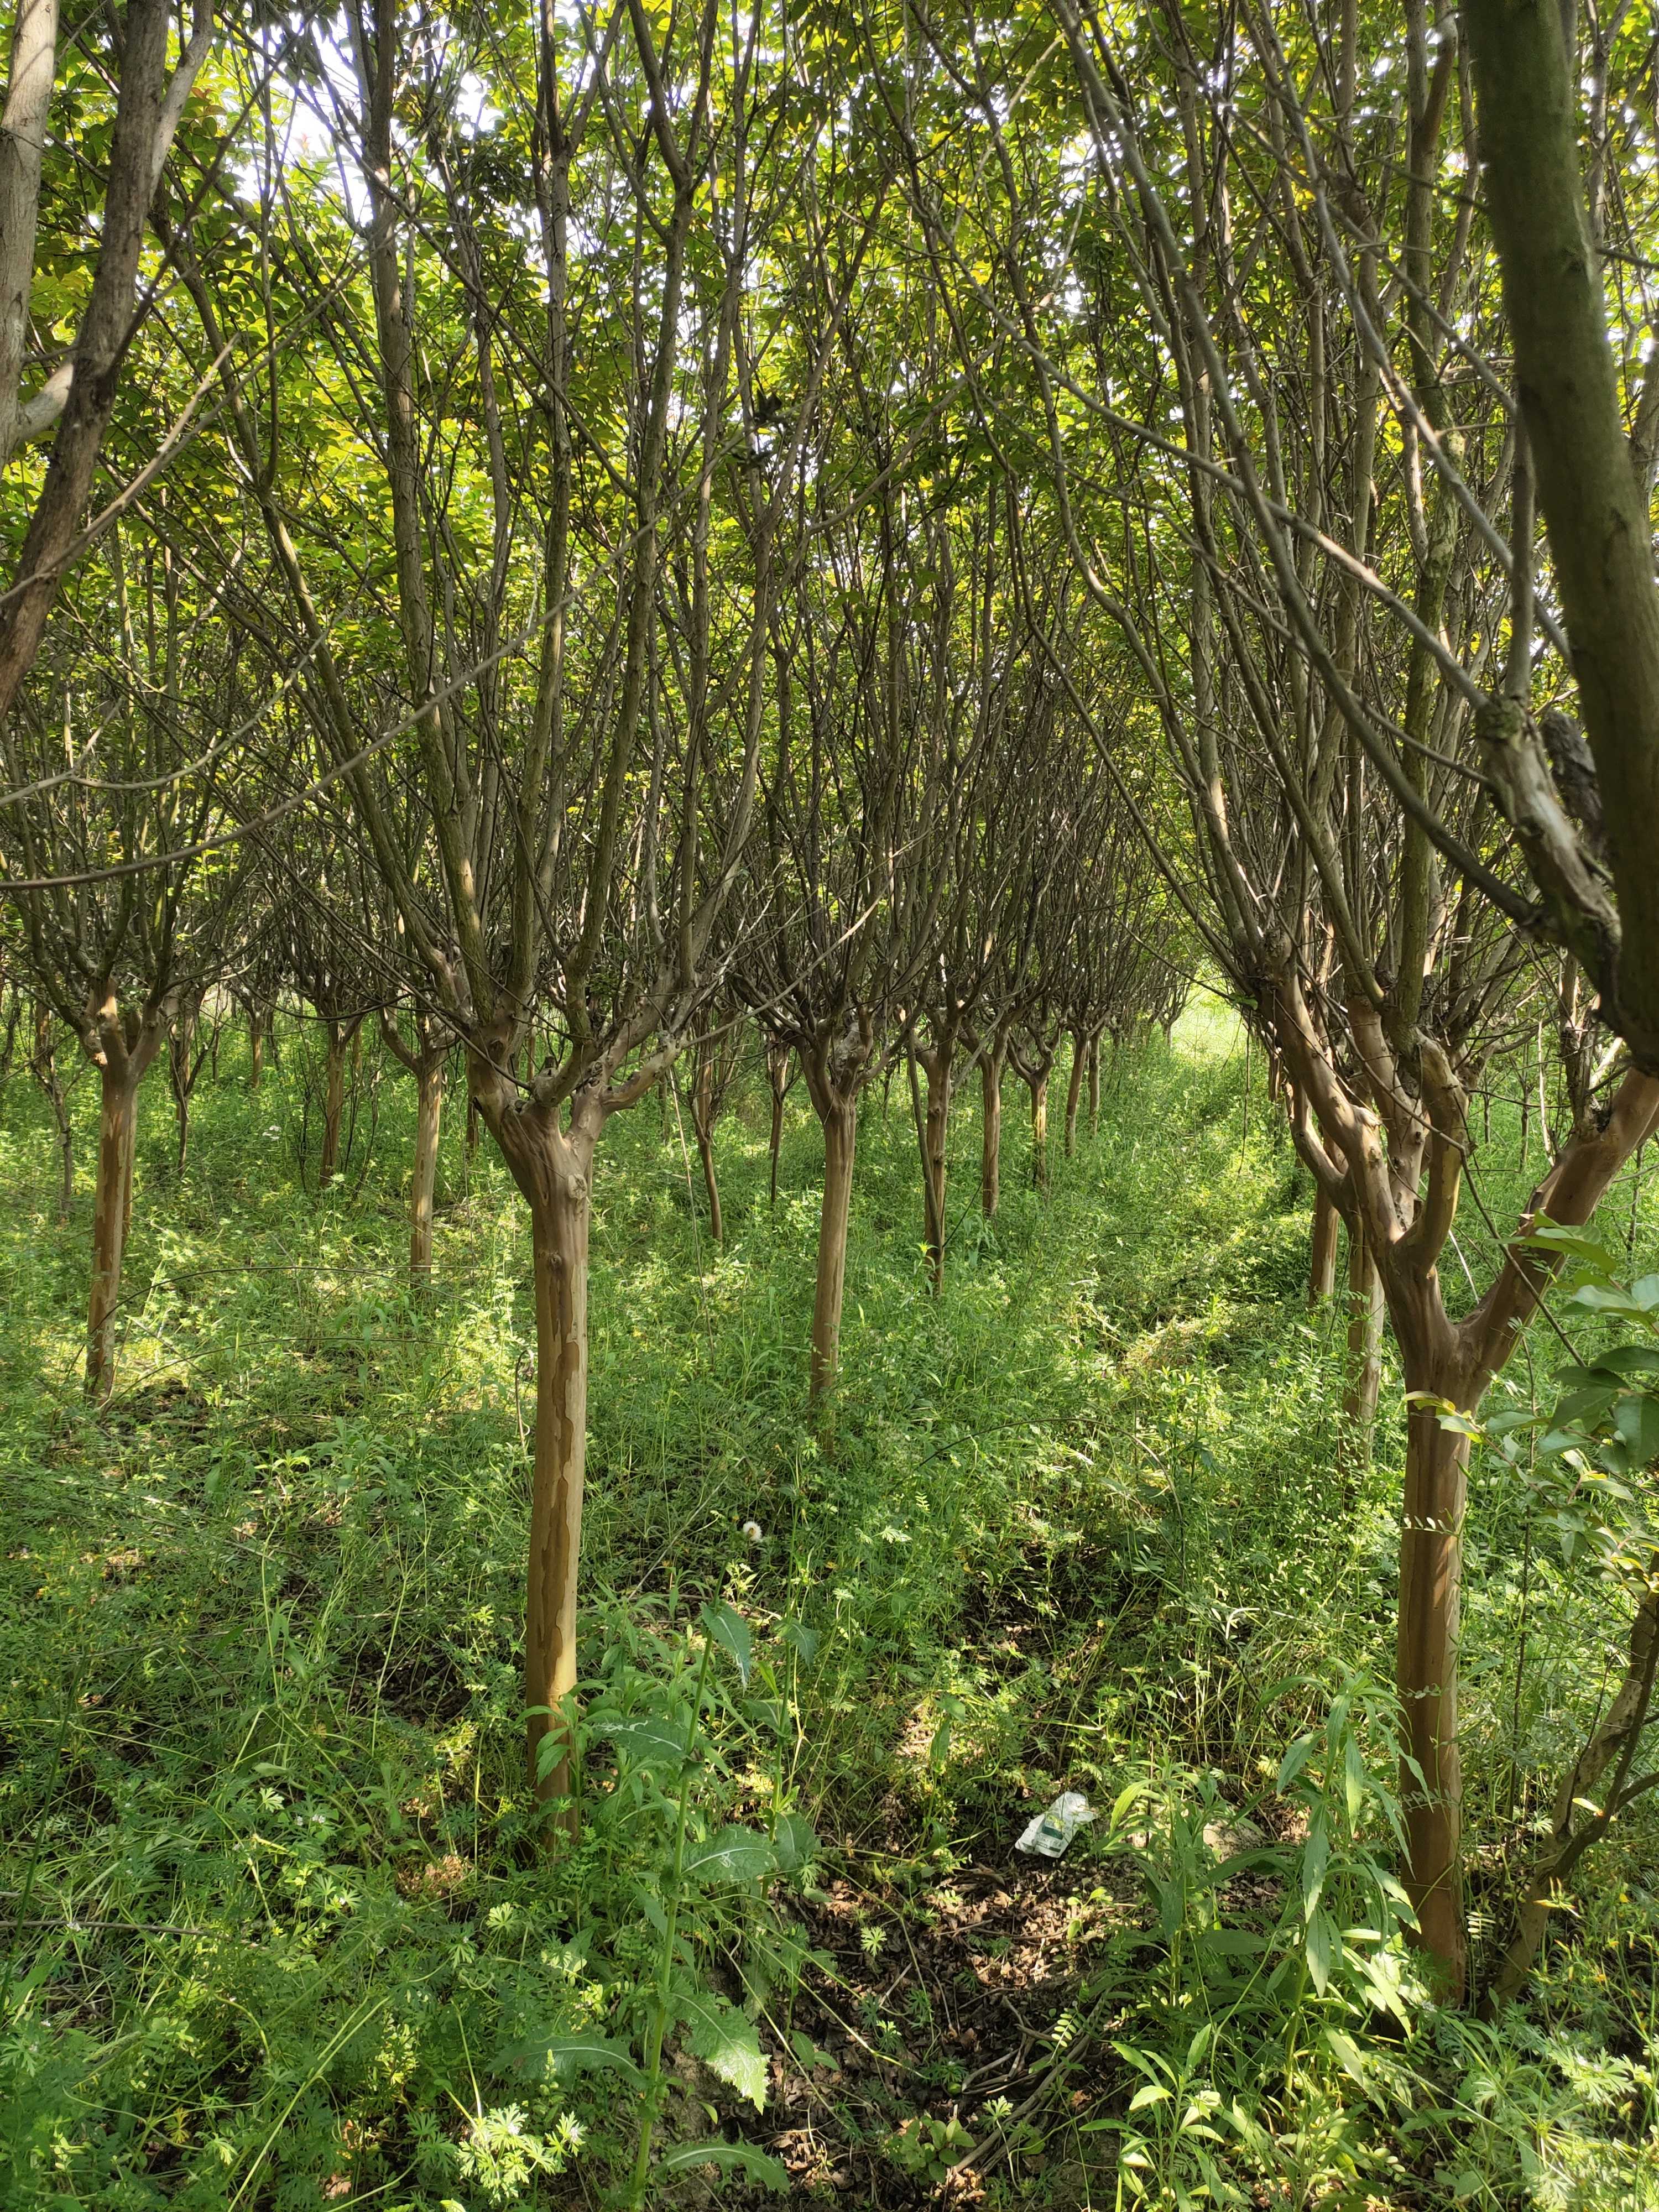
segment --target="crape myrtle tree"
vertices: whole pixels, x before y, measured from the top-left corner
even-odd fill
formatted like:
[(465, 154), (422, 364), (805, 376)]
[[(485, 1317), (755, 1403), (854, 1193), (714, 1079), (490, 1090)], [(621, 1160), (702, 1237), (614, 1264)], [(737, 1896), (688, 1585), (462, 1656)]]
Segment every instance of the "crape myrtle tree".
[(1048, 988), (1072, 1047), (1064, 1116), (1064, 1148), (1066, 1158), (1073, 1157), (1085, 1078), (1091, 1086), (1091, 1115), (1098, 1121), (1100, 1041), (1104, 1034), (1122, 1036), (1141, 1033), (1153, 1022), (1167, 1029), (1179, 1012), (1188, 994), (1182, 934), (1140, 832), (1121, 805), (1103, 764), (1096, 755), (1096, 780), (1101, 806), (1084, 816), (1073, 869), (1075, 889), (1069, 924), (1049, 966)]
[[(714, 929), (740, 872), (766, 725), (768, 638), (793, 550), (788, 523), (808, 444), (829, 434), (823, 370), (854, 295), (871, 230), (829, 229), (824, 180), (867, 156), (832, 84), (803, 94), (787, 27), (706, 5), (660, 20), (638, 7), (505, 22), (409, 15), (386, 1), (347, 12), (341, 49), (319, 57), (307, 93), (344, 157), (345, 179), (272, 140), (258, 216), (295, 299), (316, 301), (326, 388), (354, 403), (325, 422), (295, 395), (289, 425), (318, 433), (310, 459), (285, 451), (227, 381), (234, 453), (263, 518), (315, 668), (325, 744), (428, 996), (465, 1048), (470, 1093), (528, 1203), (538, 1355), (524, 1675), (532, 1781), (574, 1826), (568, 1725), (576, 1680), (576, 1592), (586, 1446), (587, 1251), (595, 1151), (608, 1119), (649, 1091), (694, 1031), (711, 983)], [(207, 346), (217, 354), (247, 261), (238, 225), (223, 222), (186, 270)], [(373, 482), (374, 574), (337, 559), (340, 489)], [(352, 452), (313, 530), (286, 496), (283, 471), (329, 474), (321, 447), (343, 435)], [(390, 651), (375, 621), (331, 629), (335, 600), (384, 592), (396, 621)], [(343, 277), (333, 243), (356, 228), (364, 273)], [(407, 728), (394, 735), (374, 718), (389, 679)], [(880, 207), (879, 176), (856, 171), (860, 205)], [(401, 817), (384, 800), (387, 777), (415, 799)]]
[[(279, 872), (271, 886), (281, 917), (277, 935), (283, 972), (321, 1042), (317, 1193), (325, 1196), (343, 1169), (342, 1148), (350, 1149), (347, 1129), (348, 1089), (365, 1023), (373, 1019), (391, 993), (383, 972), (370, 953), (368, 927), (369, 888), (356, 842), (318, 848), (314, 821), (292, 842), (276, 848)], [(313, 1090), (310, 1068), (307, 1085), (307, 1116)]]
[(1006, 848), (1003, 831), (1011, 810), (1031, 807), (1030, 793), (1042, 763), (1018, 752), (1031, 678), (1032, 653), (1004, 570), (1004, 489), (995, 479), (983, 503), (932, 526), (927, 556), (939, 586), (924, 616), (919, 670), (930, 694), (923, 708), (945, 733), (946, 756), (961, 763), (939, 836), (925, 848), (936, 892), (932, 923), (933, 942), (920, 973), (905, 1038), (923, 1182), (925, 1251), (932, 1288), (942, 1290), (945, 1257), (948, 1138), (959, 1049), (971, 1036), (981, 995), (995, 959)]
[[(813, 556), (790, 603), (775, 610), (773, 709), (777, 728), (750, 865), (755, 913), (735, 929), (732, 975), (775, 1050), (793, 1049), (824, 1138), (824, 1170), (809, 1367), (810, 1396), (823, 1400), (836, 1379), (860, 1097), (881, 1068), (883, 1050), (904, 1051), (912, 1013), (938, 961), (953, 869), (997, 717), (977, 713), (971, 684), (957, 696), (950, 683), (950, 647), (961, 645), (963, 547), (945, 544), (942, 489), (922, 477), (906, 484), (892, 465), (903, 434), (876, 414), (877, 394), (892, 386), (889, 363), (878, 376), (854, 355), (851, 367), (874, 439), (811, 489)], [(849, 500), (848, 477), (863, 463), (866, 477)]]
[[(1504, 376), (1496, 270), (1463, 176), (1471, 118), (1460, 31), (1411, 5), (1401, 26), (1341, 15), (1332, 27), (1168, 9), (1121, 40), (1094, 9), (1055, 0), (1073, 101), (1095, 151), (1086, 174), (1012, 158), (1014, 130), (975, 83), (985, 184), (975, 210), (997, 255), (994, 289), (963, 259), (964, 232), (931, 216), (939, 267), (972, 309), (1018, 327), (1048, 447), (1053, 526), (1137, 668), (1189, 801), (1200, 860), (1194, 924), (1282, 1066), (1299, 1152), (1379, 1279), (1409, 1393), (1395, 1671), (1403, 1723), (1407, 1873), (1424, 1944), (1449, 1992), (1467, 1983), (1457, 1690), (1458, 1590), (1468, 1436), (1444, 1409), (1474, 1413), (1539, 1302), (1550, 1261), (1514, 1234), (1540, 1217), (1583, 1222), (1654, 1121), (1659, 1087), (1638, 1057), (1607, 1067), (1594, 1112), (1552, 1164), (1472, 1309), (1455, 1318), (1439, 1275), (1472, 1151), (1468, 1097), (1531, 977), (1522, 933), (1568, 935), (1627, 1035), (1642, 1021), (1614, 1006), (1532, 850), (1493, 721), (1511, 732), (1568, 684), (1546, 593), (1534, 590), (1530, 471)], [(1085, 307), (1062, 322), (1032, 243), (1040, 233), (1076, 237), (1072, 273)], [(1564, 738), (1559, 781), (1540, 749), (1558, 815), (1577, 763)], [(1002, 435), (1024, 465), (1019, 414), (1005, 409)], [(1523, 877), (1517, 841), (1547, 894), (1541, 904)]]
[(52, 636), (0, 726), (0, 849), (16, 962), (40, 1000), (70, 1029), (100, 1079), (100, 1120), (86, 1368), (88, 1393), (102, 1401), (114, 1389), (117, 1315), (131, 1211), (136, 1123), (140, 1088), (185, 999), (194, 1003), (235, 955), (245, 857), (216, 842), (231, 818), (221, 775), (234, 733), (253, 708), (234, 635), (156, 537), (124, 525), (110, 530), (62, 599)]

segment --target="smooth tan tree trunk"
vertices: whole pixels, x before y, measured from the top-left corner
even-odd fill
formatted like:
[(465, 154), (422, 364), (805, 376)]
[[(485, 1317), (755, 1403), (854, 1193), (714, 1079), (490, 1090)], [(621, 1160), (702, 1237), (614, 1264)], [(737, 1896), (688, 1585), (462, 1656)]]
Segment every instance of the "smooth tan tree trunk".
[(810, 1396), (815, 1403), (832, 1392), (836, 1379), (857, 1128), (856, 1101), (836, 1097), (821, 1118), (824, 1134), (825, 1158), (810, 1364)]
[(264, 1045), (264, 1024), (258, 1010), (251, 1010), (248, 1019), (250, 1056), (249, 1088), (252, 1092), (258, 1090), (262, 1080)]
[(771, 1102), (771, 1115), (769, 1141), (769, 1204), (775, 1206), (785, 1105), (791, 1083), (789, 1073), (790, 1047), (769, 1042), (766, 1054)]
[(337, 1024), (327, 1024), (325, 1079), (324, 1126), (319, 1173), (319, 1191), (325, 1190), (336, 1170), (343, 1117), (345, 1065), (345, 1042)]
[(580, 1095), (568, 1127), (561, 1128), (555, 1111), (520, 1110), (491, 1117), (492, 1131), (531, 1209), (537, 1340), (537, 1390), (526, 1616), (525, 1689), (528, 1771), (533, 1792), (540, 1802), (568, 1801), (557, 1826), (573, 1839), (580, 1828), (570, 1741), (577, 1678), (577, 1594), (585, 1475), (588, 1357), (587, 1316), (592, 1158), (604, 1115), (597, 1097)]
[(86, 1375), (87, 1394), (101, 1402), (108, 1398), (113, 1388), (115, 1370), (115, 1330), (125, 1243), (130, 1224), (131, 1166), (136, 1121), (137, 1078), (107, 1067), (100, 1071), (100, 1108)]
[(1087, 1048), (1079, 1035), (1074, 1035), (1065, 1109), (1064, 1138), (1065, 1155), (1068, 1159), (1075, 1156), (1077, 1127), (1087, 1054)]
[(723, 1215), (713, 1145), (714, 1110), (714, 1070), (711, 1059), (700, 1053), (696, 1072), (693, 1101), (694, 1131), (708, 1203), (710, 1236), (716, 1244), (723, 1244)]
[(1101, 1038), (1097, 1032), (1090, 1041), (1088, 1053), (1088, 1097), (1091, 1139), (1095, 1139), (1098, 1134), (1101, 1089)]
[(59, 1083), (54, 1107), (58, 1125), (60, 1164), (58, 1206), (58, 1218), (60, 1225), (67, 1224), (70, 1217), (74, 1185), (74, 1153), (73, 1128), (67, 1100)]
[(32, 1069), (51, 1106), (57, 1132), (59, 1153), (58, 1218), (60, 1227), (69, 1221), (73, 1194), (74, 1163), (73, 1126), (66, 1089), (59, 1072), (52, 1037), (51, 1012), (44, 1005), (37, 1005), (34, 1016), (34, 1046), (31, 1061)]
[[(1467, 1929), (1462, 1879), (1462, 1778), (1457, 1724), (1457, 1682), (1462, 1540), (1467, 1492), (1468, 1439), (1443, 1427), (1436, 1405), (1411, 1406), (1408, 1412), (1405, 1488), (1400, 1540), (1400, 1601), (1397, 1624), (1396, 1680), (1405, 1741), (1401, 1786), (1407, 1841), (1407, 1886), (1418, 1917), (1421, 1941), (1445, 1984), (1442, 1994), (1460, 2002), (1467, 1980)], [(1463, 1394), (1457, 1376), (1413, 1362), (1407, 1364), (1407, 1387), (1458, 1403)]]
[(1336, 1207), (1321, 1187), (1316, 1189), (1310, 1250), (1309, 1305), (1316, 1306), (1334, 1294), (1340, 1219)]
[(432, 1268), (434, 1206), (441, 1131), (443, 1085), (442, 1057), (423, 1062), (416, 1070), (416, 1113), (411, 1197), (410, 1277), (416, 1289), (429, 1287)]
[(919, 1128), (923, 1177), (925, 1249), (931, 1285), (935, 1297), (942, 1292), (945, 1249), (948, 1119), (952, 1091), (951, 1045), (947, 1040), (927, 1050), (917, 1048), (912, 1058), (912, 1071), (919, 1062), (926, 1076), (926, 1098)]
[(1030, 1084), (1031, 1115), (1033, 1182), (1036, 1188), (1046, 1198), (1049, 1187), (1048, 1129), (1048, 1076), (1046, 1072)]
[(1002, 1112), (1001, 1087), (1005, 1054), (994, 1044), (987, 1048), (981, 1059), (981, 1094), (982, 1097), (981, 1199), (982, 1214), (988, 1218), (994, 1218), (1000, 1204), (1000, 1160)]
[(1343, 1409), (1345, 1429), (1344, 1454), (1349, 1468), (1356, 1471), (1370, 1464), (1382, 1370), (1382, 1341), (1384, 1315), (1383, 1287), (1362, 1230), (1350, 1237), (1348, 1271), (1347, 1376)]

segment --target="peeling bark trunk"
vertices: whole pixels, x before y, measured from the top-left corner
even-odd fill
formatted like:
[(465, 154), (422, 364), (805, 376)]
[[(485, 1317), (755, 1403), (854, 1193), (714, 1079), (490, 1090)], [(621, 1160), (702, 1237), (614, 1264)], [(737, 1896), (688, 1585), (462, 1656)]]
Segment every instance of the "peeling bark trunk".
[(441, 1056), (422, 1060), (416, 1071), (416, 1114), (410, 1212), (411, 1229), (410, 1271), (416, 1289), (429, 1288), (432, 1266), (434, 1205), (441, 1130), (443, 1085), (443, 1061)]
[(1315, 1307), (1331, 1297), (1334, 1289), (1340, 1219), (1336, 1207), (1322, 1188), (1316, 1189), (1310, 1250), (1309, 1304)]

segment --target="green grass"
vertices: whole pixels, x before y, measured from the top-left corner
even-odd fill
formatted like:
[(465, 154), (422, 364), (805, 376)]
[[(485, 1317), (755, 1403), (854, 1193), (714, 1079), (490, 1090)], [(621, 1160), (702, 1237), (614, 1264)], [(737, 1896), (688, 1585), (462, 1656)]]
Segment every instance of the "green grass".
[[(708, 1244), (694, 1157), (653, 1101), (611, 1126), (597, 1171), (583, 1669), (603, 1710), (683, 1709), (700, 1603), (729, 1601), (753, 1632), (754, 1678), (723, 1672), (687, 1814), (699, 1830), (799, 1810), (823, 1839), (807, 1869), (704, 1897), (687, 1917), (685, 1970), (750, 2016), (772, 2072), (766, 2113), (683, 2063), (667, 2140), (695, 2132), (699, 2097), (757, 2144), (810, 2107), (823, 2157), (783, 2143), (797, 2184), (842, 2172), (858, 2202), (919, 2203), (957, 2150), (927, 2148), (958, 2107), (972, 2139), (998, 2123), (945, 2031), (952, 1884), (1013, 1863), (1011, 1838), (1060, 1785), (1085, 1789), (1103, 1814), (1064, 1862), (1060, 1978), (1022, 1993), (1040, 2047), (1086, 2049), (1086, 2089), (1041, 2104), (985, 2167), (990, 2203), (1199, 2202), (1523, 2205), (1655, 2205), (1653, 1801), (1597, 1858), (1526, 2011), (1494, 2038), (1418, 2001), (1396, 1943), (1405, 2027), (1375, 2014), (1377, 1984), (1340, 1961), (1322, 1993), (1273, 1927), (1306, 1858), (1283, 1753), (1307, 1729), (1326, 1730), (1304, 1775), (1334, 1795), (1349, 1742), (1366, 1792), (1357, 1820), (1336, 1812), (1330, 1890), (1360, 1912), (1386, 1839), (1400, 1386), (1391, 1370), (1375, 1468), (1345, 1504), (1340, 1461), (1340, 1318), (1304, 1309), (1309, 1189), (1228, 1018), (1195, 1009), (1176, 1035), (1110, 1069), (1100, 1130), (1036, 1196), (1018, 1086), (1006, 1098), (1003, 1210), (992, 1232), (977, 1221), (977, 1127), (966, 1090), (953, 1128), (946, 1294), (927, 1295), (915, 1144), (902, 1077), (862, 1113), (837, 1419), (826, 1443), (804, 1406), (820, 1146), (795, 1091), (775, 1211), (768, 1204), (764, 1085), (754, 1079), (718, 1132), (727, 1244)], [(638, 2098), (614, 2066), (560, 2077), (522, 2046), (593, 2026), (637, 2053), (648, 2012), (667, 1832), (658, 1793), (593, 1750), (583, 1849), (549, 1864), (523, 1802), (517, 1670), (533, 1343), (523, 1210), (486, 1140), (469, 1166), (449, 1102), (431, 1302), (404, 1285), (411, 1086), (367, 1062), (345, 1180), (319, 1201), (301, 1176), (308, 1042), (289, 1024), (282, 1066), (250, 1096), (233, 1036), (201, 1091), (182, 1184), (162, 1076), (144, 1097), (117, 1399), (94, 1417), (78, 1389), (91, 1194), (58, 1227), (50, 1120), (21, 1077), (0, 1091), (0, 1867), (10, 1971), (0, 2037), (0, 2202), (120, 2208), (600, 2203), (632, 2158)], [(1469, 1533), (1464, 1707), (1476, 1909), (1495, 1912), (1519, 1782), (1541, 1793), (1593, 1706), (1621, 1624), (1600, 1586), (1565, 1570), (1522, 1499), (1477, 1468)], [(1278, 1857), (1251, 1889), (1217, 1891), (1198, 1831), (1252, 1818)], [(1500, 1227), (1526, 1194), (1513, 1113), (1497, 1108), (1477, 1187)], [(889, 2060), (826, 2072), (809, 2055), (842, 2018)], [(660, 2179), (664, 2201), (747, 2200), (707, 2171)], [(1624, 1177), (1607, 1212), (1646, 1252), (1656, 1226)], [(1546, 1390), (1554, 1348), (1538, 1337), (1512, 1380)], [(1477, 1279), (1492, 1241), (1472, 1207), (1458, 1231)]]

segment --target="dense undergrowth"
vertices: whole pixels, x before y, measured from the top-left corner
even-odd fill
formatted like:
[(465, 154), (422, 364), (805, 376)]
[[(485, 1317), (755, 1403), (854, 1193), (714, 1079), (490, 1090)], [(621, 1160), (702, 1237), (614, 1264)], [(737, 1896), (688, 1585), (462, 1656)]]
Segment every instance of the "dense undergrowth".
[[(8, 1972), (0, 2033), (0, 2199), (6, 2205), (476, 2208), (627, 2202), (637, 2172), (664, 2203), (758, 2202), (769, 2181), (852, 2203), (1176, 2203), (1641, 2207), (1658, 2204), (1653, 1798), (1591, 1859), (1526, 2003), (1493, 2028), (1437, 2011), (1417, 1987), (1389, 1869), (1398, 1379), (1389, 1378), (1375, 1465), (1355, 1474), (1340, 1434), (1340, 1318), (1305, 1309), (1309, 1191), (1228, 1024), (1206, 1013), (1112, 1070), (1100, 1127), (1038, 1199), (1011, 1094), (1001, 1216), (979, 1222), (973, 1113), (957, 1116), (946, 1293), (927, 1296), (915, 1142), (901, 1081), (862, 1115), (839, 1413), (823, 1437), (803, 1407), (820, 1147), (809, 1116), (791, 1114), (776, 1209), (769, 1205), (763, 1086), (720, 1126), (727, 1245), (712, 1249), (682, 1133), (652, 1102), (611, 1128), (597, 1182), (585, 1668), (590, 1683), (583, 1844), (550, 1862), (538, 1851), (522, 1793), (518, 1662), (532, 1334), (524, 1216), (486, 1140), (470, 1165), (449, 1114), (431, 1301), (405, 1288), (409, 1086), (366, 1068), (345, 1177), (319, 1201), (301, 1175), (307, 1033), (251, 1095), (234, 1038), (202, 1090), (183, 1181), (161, 1079), (145, 1100), (118, 1396), (95, 1416), (79, 1392), (89, 1195), (58, 1226), (50, 1120), (21, 1078), (0, 1097), (0, 1846)], [(1464, 1723), (1477, 1934), (1498, 1927), (1516, 1847), (1615, 1668), (1623, 1620), (1501, 1472), (1477, 1463), (1467, 1569)], [(1478, 1279), (1526, 1187), (1513, 1113), (1496, 1106), (1456, 1256)], [(1054, 1869), (1015, 1856), (1017, 1832), (1062, 1785), (1087, 1792), (1097, 1815)], [(639, 2157), (666, 1983), (681, 1991), (659, 2122)], [(1545, 1394), (1560, 1347), (1539, 1332), (1504, 1387)], [(1654, 1237), (1625, 1176), (1603, 1215), (1640, 1255)]]

